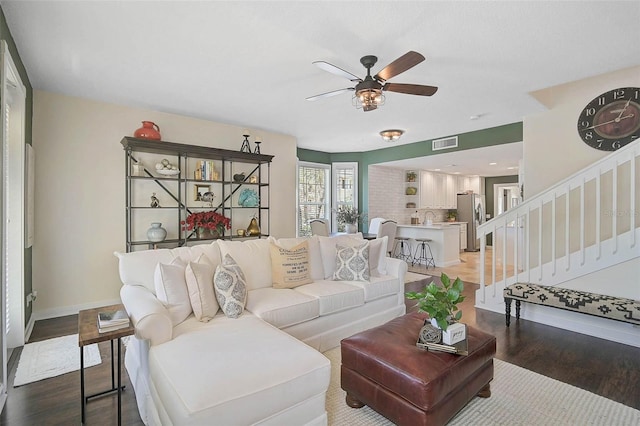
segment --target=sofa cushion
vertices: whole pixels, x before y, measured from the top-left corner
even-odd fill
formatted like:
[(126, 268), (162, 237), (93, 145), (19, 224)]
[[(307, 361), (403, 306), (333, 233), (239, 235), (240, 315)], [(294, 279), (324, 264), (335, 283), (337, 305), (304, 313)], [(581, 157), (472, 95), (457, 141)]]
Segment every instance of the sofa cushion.
[(222, 310), (227, 317), (232, 318), (238, 318), (242, 313), (246, 304), (247, 292), (246, 279), (242, 270), (231, 256), (227, 254), (224, 258), (222, 264), (217, 267), (214, 278), (214, 287), (217, 300)]
[(237, 263), (245, 274), (247, 289), (250, 290), (272, 286), (271, 260), (269, 242), (265, 239), (255, 239), (257, 240), (235, 241), (229, 241), (219, 240), (218, 242), (222, 258), (229, 254)]
[(180, 258), (175, 258), (169, 264), (157, 263), (154, 274), (154, 280), (156, 296), (163, 304), (167, 308), (174, 326), (185, 320), (192, 312), (191, 300), (190, 300), (185, 276), (186, 262)]
[(119, 260), (119, 273), (122, 283), (126, 285), (134, 285), (143, 286), (148, 289), (155, 295), (155, 285), (154, 280), (155, 268), (158, 263), (169, 264), (175, 257), (169, 249), (160, 249), (156, 250), (148, 250), (126, 253), (114, 252), (114, 254)]
[(319, 240), (318, 236), (291, 238), (283, 238), (277, 239), (271, 236), (269, 236), (268, 241), (286, 249), (290, 249), (305, 241), (308, 241), (309, 251), (309, 266), (311, 279), (315, 281), (324, 279), (324, 270), (320, 248)]
[(318, 236), (324, 272), (324, 279), (331, 279), (336, 268), (336, 245), (340, 244), (344, 246), (351, 246), (360, 244), (364, 241), (360, 232), (356, 234), (347, 234), (329, 237)]
[(198, 321), (207, 322), (211, 320), (216, 314), (219, 308), (215, 295), (213, 285), (213, 280), (214, 268), (208, 261), (201, 256), (198, 262), (189, 262), (185, 270), (185, 275), (191, 306), (195, 316)]
[(271, 242), (270, 246), (272, 273), (272, 284), (274, 288), (293, 288), (313, 281), (310, 276), (309, 257), (309, 246), (308, 241), (304, 241), (299, 244), (290, 248), (284, 248)]
[(323, 395), (328, 386), (330, 374), (330, 363), (323, 355), (301, 342), (248, 313), (237, 319), (230, 319), (219, 313), (213, 320), (205, 324), (199, 323), (191, 317), (178, 326), (173, 340), (151, 348), (149, 352), (149, 372), (154, 392), (174, 425), (209, 425), (256, 424), (273, 414), (283, 411), (317, 395)]
[(279, 328), (286, 327), (319, 317), (319, 300), (316, 298), (291, 289), (261, 288), (263, 289), (250, 290), (248, 295), (246, 308), (258, 317)]
[(382, 276), (380, 277), (371, 277), (369, 282), (355, 281), (348, 281), (349, 284), (360, 287), (364, 290), (365, 302), (367, 302), (381, 298), (393, 294), (398, 294), (401, 290), (399, 283), (398, 277), (390, 276)]
[(323, 280), (300, 286), (295, 288), (295, 291), (317, 298), (319, 301), (319, 312), (320, 316), (326, 315), (362, 305), (364, 304), (364, 290), (360, 287), (354, 286), (341, 281), (335, 281)]
[(369, 281), (370, 274), (369, 267), (369, 241), (353, 247), (348, 246), (336, 245), (336, 269), (333, 275), (333, 280), (356, 281)]
[(388, 236), (383, 237), (374, 239), (369, 241), (369, 257), (370, 275), (379, 277), (387, 274), (386, 267), (386, 263), (385, 259), (387, 255), (386, 249), (388, 244)]

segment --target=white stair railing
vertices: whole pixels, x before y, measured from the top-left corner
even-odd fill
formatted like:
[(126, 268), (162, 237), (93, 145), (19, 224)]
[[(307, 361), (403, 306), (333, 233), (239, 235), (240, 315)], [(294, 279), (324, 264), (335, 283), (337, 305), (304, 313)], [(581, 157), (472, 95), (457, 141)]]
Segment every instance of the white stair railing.
[[(480, 286), (476, 294), (476, 305), (501, 303), (503, 289), (510, 284), (521, 281), (555, 285), (640, 256), (640, 231), (638, 185), (638, 168), (640, 164), (640, 141), (636, 141), (598, 161), (502, 214), (479, 226), (477, 234), (480, 240)], [(492, 250), (487, 248), (487, 236), (491, 239)]]

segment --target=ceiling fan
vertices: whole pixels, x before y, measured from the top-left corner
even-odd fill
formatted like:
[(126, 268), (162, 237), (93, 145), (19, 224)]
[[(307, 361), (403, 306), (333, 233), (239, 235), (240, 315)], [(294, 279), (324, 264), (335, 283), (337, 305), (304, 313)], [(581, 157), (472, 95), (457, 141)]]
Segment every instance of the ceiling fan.
[(366, 78), (362, 79), (353, 74), (325, 61), (315, 61), (313, 64), (326, 71), (346, 78), (357, 84), (353, 87), (346, 88), (324, 93), (306, 98), (307, 100), (312, 101), (322, 98), (334, 96), (354, 90), (353, 103), (358, 108), (362, 108), (364, 112), (374, 110), (384, 103), (385, 97), (382, 91), (388, 91), (423, 96), (430, 96), (437, 92), (438, 87), (413, 84), (389, 83), (388, 80), (397, 75), (410, 69), (425, 60), (424, 56), (414, 51), (409, 51), (385, 67), (375, 75), (371, 77), (371, 68), (376, 64), (378, 57), (371, 55), (364, 56), (359, 60), (367, 70)]

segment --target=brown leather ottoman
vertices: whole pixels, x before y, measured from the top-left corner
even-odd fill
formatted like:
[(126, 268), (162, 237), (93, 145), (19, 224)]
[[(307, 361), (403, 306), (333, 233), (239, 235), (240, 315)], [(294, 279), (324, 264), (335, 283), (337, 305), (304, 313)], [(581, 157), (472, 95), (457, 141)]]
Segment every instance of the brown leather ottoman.
[(427, 315), (423, 313), (412, 313), (395, 319), (381, 326), (364, 331), (341, 341), (342, 362), (341, 369), (341, 386), (347, 393), (346, 401), (349, 406), (357, 408), (367, 405), (398, 425), (444, 425), (475, 396), (490, 397), (490, 382), (493, 377), (493, 359), (496, 349), (496, 338), (471, 327), (467, 328), (468, 349), (469, 355), (465, 356), (423, 350), (416, 347), (417, 337)]

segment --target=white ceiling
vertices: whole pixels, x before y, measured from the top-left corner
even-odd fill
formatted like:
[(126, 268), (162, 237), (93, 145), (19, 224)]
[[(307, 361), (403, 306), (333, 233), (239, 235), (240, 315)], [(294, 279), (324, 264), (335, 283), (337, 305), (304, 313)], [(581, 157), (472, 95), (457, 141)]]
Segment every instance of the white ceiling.
[[(403, 128), (407, 133), (395, 144), (411, 143), (520, 121), (544, 108), (528, 94), (540, 89), (640, 64), (640, 1), (563, 2), (508, 2), (356, 1), (352, 2), (288, 1), (195, 1), (0, 1), (34, 89), (185, 115), (251, 128), (254, 135), (265, 129), (295, 136), (300, 147), (330, 152), (365, 151), (391, 146), (377, 135), (385, 128)], [(434, 85), (440, 89), (432, 98), (387, 92), (386, 104), (375, 111), (365, 113), (352, 107), (350, 93), (309, 103), (305, 97), (354, 85), (347, 80), (319, 69), (311, 63), (322, 59), (364, 78), (365, 70), (358, 61), (362, 55), (373, 54), (380, 58), (373, 73), (411, 49), (426, 55), (427, 60), (389, 82)], [(262, 147), (268, 152), (268, 139)]]
[(505, 144), (441, 154), (382, 163), (381, 165), (408, 170), (427, 170), (450, 174), (475, 175), (486, 177), (499, 176), (518, 175), (519, 167), (519, 161), (522, 157), (523, 142)]

